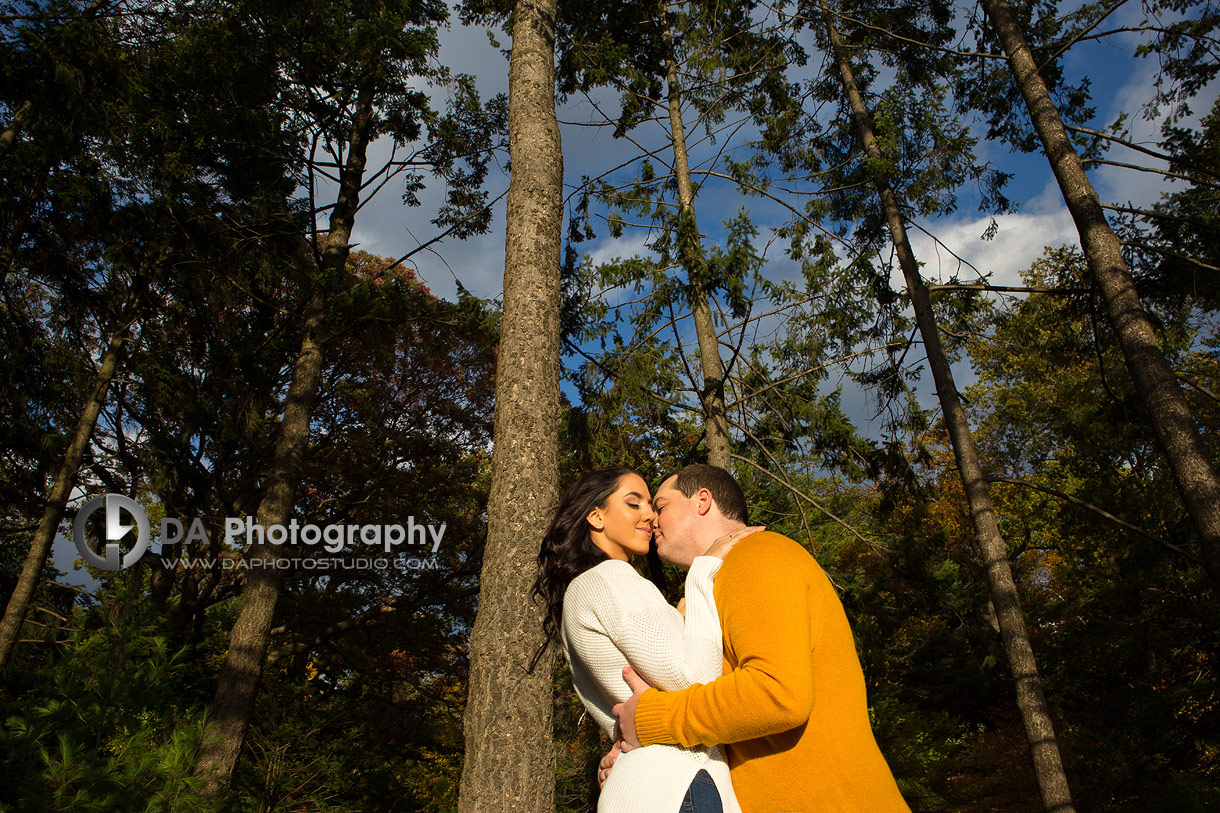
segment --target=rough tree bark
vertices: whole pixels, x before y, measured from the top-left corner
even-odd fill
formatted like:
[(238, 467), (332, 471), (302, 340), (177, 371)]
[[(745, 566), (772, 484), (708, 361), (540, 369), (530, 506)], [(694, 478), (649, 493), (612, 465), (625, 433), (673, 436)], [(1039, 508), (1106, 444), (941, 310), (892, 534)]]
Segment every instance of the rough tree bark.
[[(941, 339), (928, 292), (907, 237), (898, 200), (886, 176), (874, 169), (872, 177), (908, 289), (958, 467), (983, 561), (1004, 647), (1014, 679), (1016, 693), (1045, 809), (1054, 813), (1068, 813), (1074, 810), (1065, 774), (1008, 558), (1006, 543), (999, 530), (989, 488)], [(869, 113), (854, 78), (849, 59), (827, 7), (823, 4), (829, 38), (865, 154), (879, 166), (882, 159)]]
[(1108, 224), (1099, 199), (1070, 140), (1016, 18), (1005, 0), (983, 0), (983, 6), (1004, 50), (1068, 208), (1077, 227), (1085, 259), (1106, 304), (1108, 319), (1116, 334), (1137, 392), (1148, 410), (1158, 440), (1165, 453), (1178, 488), (1200, 536), (1205, 567), (1214, 582), (1220, 582), (1220, 481), (1203, 445), (1196, 424), (1171, 365), (1165, 357), (1151, 323), (1142, 306), (1121, 251), (1121, 243)]
[[(329, 234), (322, 258), (321, 273), (304, 311), (305, 324), (300, 351), (295, 362), (266, 491), (256, 513), (257, 523), (265, 528), (289, 523), (304, 456), (309, 443), (311, 419), (319, 391), (324, 362), (325, 326), (325, 289), (340, 280), (346, 264), (372, 130), (373, 90), (366, 86), (358, 95), (348, 154), (341, 173), (339, 193), (329, 223)], [(262, 564), (248, 569), (238, 617), (234, 625), (193, 774), (205, 781), (203, 796), (217, 798), (228, 788), (253, 711), (270, 642), (272, 622), (282, 583), (282, 571), (274, 565), (280, 558), (280, 547), (264, 542), (253, 547), (248, 556)], [(301, 261), (303, 277), (310, 262), (303, 257)]]
[(133, 281), (121, 323), (114, 331), (102, 356), (95, 382), (83, 408), (73, 436), (52, 486), (44, 511), (28, 551), (16, 586), (6, 606), (0, 626), (0, 673), (7, 666), (44, 568), (91, 437), (104, 404), (107, 391), (118, 370), (131, 327), (138, 317), (147, 283), (146, 277), (140, 275)]
[(513, 20), (509, 86), (509, 123), (511, 178), (507, 202), (503, 312), (497, 363), (491, 488), (488, 505), (488, 533), (483, 557), (478, 612), (470, 640), (470, 676), (464, 723), (465, 753), (458, 808), (464, 813), (503, 811), (547, 811), (553, 809), (554, 765), (551, 653), (540, 659), (532, 674), (526, 669), (541, 640), (542, 609), (529, 595), (536, 572), (538, 548), (557, 500), (560, 351), (559, 303), (563, 165), (554, 94), (555, 0), (517, 0)]
[(724, 396), (724, 369), (705, 284), (705, 265), (694, 205), (694, 199), (681, 106), (681, 90), (672, 34), (666, 7), (661, 5), (662, 36), (666, 46), (667, 100), (674, 165), (679, 197), (678, 245), (680, 258), (688, 276), (703, 382), (700, 396), (704, 411), (709, 464), (731, 471), (731, 443)]

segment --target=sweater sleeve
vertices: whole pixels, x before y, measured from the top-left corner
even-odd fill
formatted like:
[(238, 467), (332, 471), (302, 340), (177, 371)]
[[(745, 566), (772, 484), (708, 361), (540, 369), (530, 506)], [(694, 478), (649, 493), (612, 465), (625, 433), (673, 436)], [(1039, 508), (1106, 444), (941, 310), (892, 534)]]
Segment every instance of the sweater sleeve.
[[(670, 690), (682, 689), (695, 683), (711, 680), (721, 674), (723, 665), (720, 624), (714, 601), (713, 582), (722, 561), (713, 557), (699, 557), (688, 573), (686, 583), (686, 618), (669, 604), (653, 584), (626, 566), (605, 570), (603, 580), (581, 579), (573, 582), (565, 599), (565, 614), (569, 600), (585, 608), (578, 616), (591, 612), (596, 625), (629, 664), (650, 684)], [(620, 702), (630, 696), (631, 691), (621, 676), (621, 662), (610, 664), (598, 664), (596, 679)]]
[[(669, 604), (653, 584), (642, 577), (632, 584), (630, 600), (614, 614), (605, 619), (608, 634), (627, 660), (649, 684), (670, 691), (683, 689), (696, 683), (712, 680), (722, 672), (721, 630), (713, 595), (713, 581), (721, 561), (712, 557), (700, 557), (705, 560), (688, 572), (686, 583), (687, 604), (685, 617)], [(631, 696), (630, 690), (623, 681), (624, 698)]]
[(786, 731), (808, 722), (813, 706), (813, 679), (812, 660), (817, 634), (810, 618), (820, 617), (820, 610), (809, 603), (818, 600), (810, 591), (804, 568), (780, 540), (800, 552), (800, 547), (776, 534), (758, 534), (752, 544), (740, 543), (717, 578), (726, 645), (732, 649), (737, 665), (731, 672), (707, 684), (680, 691), (648, 691), (640, 698), (634, 722), (641, 744), (676, 743), (686, 746), (731, 743)]

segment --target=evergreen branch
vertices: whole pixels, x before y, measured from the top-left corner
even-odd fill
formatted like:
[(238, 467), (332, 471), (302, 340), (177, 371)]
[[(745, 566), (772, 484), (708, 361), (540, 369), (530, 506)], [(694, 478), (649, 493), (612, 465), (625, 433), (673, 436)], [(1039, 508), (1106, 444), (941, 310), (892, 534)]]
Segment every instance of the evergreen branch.
[(96, 595), (78, 586), (61, 583), (51, 580), (47, 580), (43, 584), (56, 588), (65, 589), (79, 594), (91, 599), (97, 599)]
[[(807, 538), (812, 540), (813, 534), (809, 519), (808, 512), (804, 504), (798, 499), (795, 504), (800, 516), (801, 525)], [(737, 400), (734, 404), (744, 404), (744, 399), (741, 394), (739, 386), (741, 382), (735, 378), (729, 378), (730, 385)], [(745, 418), (744, 405), (741, 410), (742, 414), (742, 426), (744, 426)]]
[(818, 221), (801, 212), (790, 204), (762, 188), (741, 179), (735, 178), (727, 174), (713, 171), (692, 171), (692, 175), (707, 175), (722, 178), (731, 181), (739, 186), (771, 200), (787, 209), (799, 219), (818, 230), (833, 241), (837, 241), (845, 248), (850, 250), (852, 248), (849, 242), (842, 237), (828, 230)]
[(812, 301), (817, 297), (811, 296), (788, 303), (776, 308), (768, 312), (744, 319), (731, 325), (726, 325), (725, 329), (716, 335), (718, 338), (729, 335), (731, 331), (744, 326), (750, 321), (758, 322), (770, 316), (776, 315), (795, 307), (799, 307)]
[[(736, 346), (720, 341), (721, 335), (730, 335), (730, 330), (727, 326), (728, 319), (718, 299), (712, 296), (722, 322), (726, 324), (726, 329), (722, 332), (714, 334), (718, 346), (723, 344), (732, 351), (729, 359), (725, 364), (723, 370), (723, 379), (730, 379), (732, 369), (738, 358), (746, 337), (746, 330), (742, 329), (739, 333), (739, 338)], [(750, 295), (747, 300), (747, 311), (744, 318), (740, 324), (744, 327), (749, 324), (756, 297), (758, 284), (758, 275), (755, 273)], [(763, 260), (766, 252), (764, 248)], [(725, 406), (727, 412), (728, 405)]]
[[(435, 167), (434, 162), (418, 161), (414, 160), (433, 144), (415, 150), (406, 160), (396, 161), (397, 145), (392, 146), (391, 154), (383, 165), (375, 172), (365, 174), (365, 178), (359, 186), (360, 198), (357, 209), (358, 212), (364, 208), (390, 180), (412, 167), (425, 166)], [(376, 181), (378, 186), (367, 196), (363, 193)]]
[[(635, 155), (630, 159), (591, 178), (584, 184), (573, 191), (565, 200), (565, 204), (581, 191), (582, 186), (590, 188), (592, 184), (617, 172), (638, 161), (654, 158), (663, 159), (658, 157), (664, 148), (660, 147), (655, 150), (649, 150)], [(611, 189), (619, 190), (629, 188), (635, 184), (624, 184)], [(600, 125), (588, 125), (591, 126), (605, 126), (604, 123)]]
[[(636, 229), (651, 230), (658, 227), (654, 224), (648, 223), (639, 223), (620, 219), (619, 222), (622, 226)], [(610, 217), (600, 213), (596, 216), (606, 223), (610, 223)]]
[(806, 376), (846, 362), (858, 357), (880, 351), (903, 346), (906, 342), (892, 342), (876, 347), (870, 347), (827, 362), (823, 364), (797, 372), (777, 381), (772, 382), (763, 387), (748, 394), (744, 398), (753, 398), (770, 390)]
[(702, 412), (706, 413), (706, 406), (703, 400), (701, 388), (695, 386), (697, 380), (689, 364), (686, 354), (684, 350), (680, 333), (677, 328), (677, 319), (674, 315), (672, 301), (667, 306), (670, 316), (669, 324), (672, 326), (679, 357), (682, 361), (688, 379), (697, 393), (699, 393), (699, 399)]
[[(71, 623), (70, 619), (46, 607), (39, 605), (31, 606), (31, 611), (39, 611), (45, 613), (54, 617), (66, 624), (70, 624)], [(33, 623), (28, 618), (26, 623)]]
[[(691, 151), (697, 150), (704, 142), (712, 139), (714, 135), (718, 135), (727, 130), (733, 131), (723, 139), (720, 147), (715, 155), (701, 162), (696, 166), (716, 166), (720, 161), (724, 153), (733, 143), (733, 136), (753, 120), (748, 116), (732, 123), (727, 123), (723, 126), (710, 132), (705, 129), (704, 135), (688, 146)], [(693, 167), (690, 174), (694, 174)], [(698, 126), (698, 119), (695, 126)]]
[[(617, 381), (617, 375), (608, 365), (588, 353), (584, 349), (566, 339), (564, 345), (575, 353), (581, 356), (600, 370), (609, 381)], [(666, 405), (670, 407), (695, 413), (701, 413), (700, 409), (689, 405), (669, 400), (641, 386), (641, 391), (653, 400)]]
[[(877, 32), (897, 41), (904, 42), (948, 55), (970, 58), (977, 58), (1001, 60), (1005, 59), (1004, 55), (951, 49), (900, 35), (890, 29), (875, 25), (833, 9), (828, 9), (829, 13), (835, 17), (867, 30)], [(820, 18), (810, 17), (800, 14), (789, 15), (790, 19), (822, 26), (824, 21)], [(873, 48), (876, 50), (883, 50), (888, 53), (888, 49)], [(777, 12), (782, 16), (784, 12)]]

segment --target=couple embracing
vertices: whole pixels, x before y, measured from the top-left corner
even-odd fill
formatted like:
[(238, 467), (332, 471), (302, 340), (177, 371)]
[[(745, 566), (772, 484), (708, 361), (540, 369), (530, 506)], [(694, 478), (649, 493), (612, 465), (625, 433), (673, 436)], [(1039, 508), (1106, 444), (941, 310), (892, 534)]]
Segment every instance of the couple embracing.
[[(827, 576), (806, 549), (787, 537), (748, 526), (744, 493), (723, 469), (698, 463), (665, 478), (652, 496), (642, 476), (626, 467), (588, 473), (565, 492), (541, 547), (535, 592), (546, 604), (545, 630), (548, 642), (558, 639), (568, 661), (576, 691), (593, 719), (615, 742), (598, 775), (604, 782), (598, 806), (600, 813), (810, 813), (828, 811), (879, 813), (908, 810), (873, 736), (868, 716), (864, 680), (844, 610)], [(660, 558), (688, 571), (683, 602), (675, 609), (628, 561), (647, 552), (654, 536)]]

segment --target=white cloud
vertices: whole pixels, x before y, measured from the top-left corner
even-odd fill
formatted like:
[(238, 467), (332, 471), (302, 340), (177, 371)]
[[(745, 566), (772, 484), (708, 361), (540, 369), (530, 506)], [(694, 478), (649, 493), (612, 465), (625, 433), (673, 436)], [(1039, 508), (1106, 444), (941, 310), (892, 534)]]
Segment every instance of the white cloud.
[(601, 264), (617, 259), (624, 259), (639, 255), (646, 255), (651, 254), (645, 245), (648, 235), (644, 229), (633, 229), (624, 232), (624, 236), (618, 239), (607, 236), (600, 239), (592, 250), (584, 253), (589, 255), (595, 265)]
[(922, 232), (912, 230), (911, 239), (916, 258), (923, 263), (922, 272), (926, 279), (942, 281), (954, 276), (966, 283), (977, 281), (978, 275), (990, 275), (990, 283), (996, 285), (1021, 285), (1020, 273), (1042, 254), (1045, 247), (1079, 243), (1077, 231), (1061, 200), (1051, 201), (1052, 194), (1057, 195), (1059, 189), (1052, 184), (1048, 191), (1026, 205), (1026, 211), (997, 217), (998, 230), (990, 241), (982, 238), (990, 222), (988, 217), (938, 222), (927, 227), (937, 240)]

